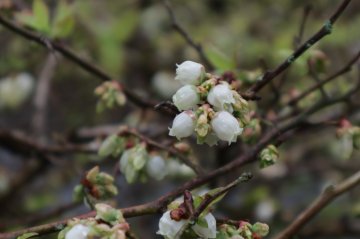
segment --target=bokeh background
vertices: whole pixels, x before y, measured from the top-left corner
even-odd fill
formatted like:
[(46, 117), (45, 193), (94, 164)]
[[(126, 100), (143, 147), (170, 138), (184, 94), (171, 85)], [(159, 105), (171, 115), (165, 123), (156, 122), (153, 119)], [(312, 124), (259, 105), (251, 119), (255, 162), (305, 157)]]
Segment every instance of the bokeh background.
[[(174, 140), (166, 136), (172, 119), (151, 110), (143, 110), (130, 103), (125, 106), (97, 113), (94, 89), (102, 82), (59, 54), (54, 61), (53, 52), (27, 40), (0, 26), (0, 133), (19, 131), (33, 142), (49, 145), (76, 142), (98, 144), (103, 137), (87, 138), (86, 134), (92, 134), (97, 128), (102, 132), (111, 132), (119, 125), (129, 125), (160, 142), (168, 143)], [(173, 28), (168, 14), (161, 1), (141, 0), (103, 1), (89, 0), (67, 1), (70, 7), (68, 30), (60, 40), (82, 57), (97, 65), (143, 98), (160, 101), (169, 100), (179, 86), (174, 80), (175, 65), (186, 60), (200, 61), (198, 54)], [(271, 69), (284, 60), (293, 50), (303, 16), (305, 6), (311, 9), (305, 25), (303, 41), (317, 31), (336, 8), (340, 1), (324, 0), (312, 1), (260, 0), (256, 1), (234, 0), (217, 0), (187, 1), (173, 0), (171, 4), (178, 22), (191, 36), (195, 41), (201, 43), (206, 55), (215, 66), (217, 74), (232, 70), (245, 89), (260, 74), (265, 63)], [(254, 175), (254, 179), (234, 190), (218, 206), (214, 214), (231, 218), (269, 223), (272, 235), (283, 228), (317, 196), (327, 185), (338, 182), (360, 168), (359, 153), (336, 138), (334, 125), (296, 133), (280, 147), (280, 160), (275, 165), (263, 170), (255, 163), (207, 186), (212, 188), (220, 185), (244, 170), (250, 170)], [(100, 160), (96, 153), (79, 153), (54, 156), (52, 162), (45, 162), (30, 152), (20, 153), (8, 146), (9, 142), (2, 140), (0, 144), (0, 232), (38, 224), (87, 212), (88, 208), (72, 202), (72, 191), (86, 170), (98, 164), (106, 171), (113, 173), (117, 158)], [(335, 25), (331, 34), (322, 40), (293, 64), (286, 74), (275, 79), (281, 95), (275, 96), (272, 87), (267, 87), (260, 93), (262, 100), (251, 105), (263, 119), (273, 114), (280, 115), (287, 111), (285, 103), (294, 92), (300, 92), (315, 83), (309, 74), (308, 62), (315, 57), (321, 58), (323, 64), (319, 70), (319, 78), (323, 78), (345, 65), (360, 50), (360, 2), (354, 0)], [(360, 192), (358, 188), (337, 199), (323, 211), (301, 231), (300, 238), (360, 238)], [(153, 200), (184, 182), (186, 177), (169, 177), (162, 182), (151, 180), (145, 183), (127, 184), (119, 174), (116, 179), (120, 192), (116, 200), (118, 207), (124, 207)], [(209, 169), (218, 167), (240, 155), (249, 145), (241, 146), (241, 142), (229, 147), (212, 148), (196, 145), (194, 139), (188, 139), (200, 163)], [(155, 238), (159, 215), (150, 215), (128, 220), (141, 238)], [(22, 24), (19, 14), (32, 10), (32, 1), (18, 0), (11, 1), (1, 0), (0, 5), (2, 14)], [(338, 95), (350, 89), (359, 75), (359, 71), (355, 66), (353, 70), (324, 87), (330, 96)], [(336, 112), (344, 115), (355, 125), (360, 123), (359, 105), (340, 105), (318, 112), (313, 118), (321, 118)], [(318, 91), (301, 102), (300, 106), (306, 108), (322, 96)], [(51, 17), (55, 14), (59, 5), (57, 0), (44, 1), (49, 8)], [(353, 101), (360, 102), (359, 93)]]

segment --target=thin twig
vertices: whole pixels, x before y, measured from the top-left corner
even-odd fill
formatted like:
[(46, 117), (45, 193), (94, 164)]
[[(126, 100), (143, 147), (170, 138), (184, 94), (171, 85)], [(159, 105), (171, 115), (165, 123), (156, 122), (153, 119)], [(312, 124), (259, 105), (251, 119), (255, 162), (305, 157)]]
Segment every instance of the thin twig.
[(35, 136), (40, 137), (41, 141), (45, 141), (45, 136), (47, 121), (46, 123), (47, 115), (47, 111), (48, 99), (51, 81), (53, 77), (55, 68), (57, 64), (57, 60), (54, 53), (50, 52), (47, 57), (44, 65), (39, 75), (37, 84), (36, 91), (34, 98), (34, 114), (32, 120), (32, 125)]
[(253, 85), (248, 90), (249, 94), (254, 94), (260, 90), (277, 76), (285, 70), (300, 56), (317, 42), (327, 35), (331, 34), (333, 24), (335, 23), (339, 16), (340, 16), (351, 1), (352, 0), (344, 0), (341, 5), (340, 5), (332, 16), (325, 23), (321, 29), (305, 42), (296, 50), (282, 63), (276, 68), (274, 70), (268, 71), (263, 75), (262, 79)]
[(360, 56), (360, 50), (348, 63), (339, 70), (334, 73), (325, 79), (319, 82), (313, 86), (309, 88), (302, 93), (298, 96), (287, 103), (287, 104), (291, 106), (295, 105), (301, 100), (307, 96), (314, 91), (335, 79), (340, 76), (350, 71), (351, 70), (353, 65), (359, 60)]
[(297, 47), (301, 44), (305, 29), (306, 22), (308, 18), (310, 12), (312, 8), (312, 6), (310, 5), (306, 5), (303, 10), (303, 14), (301, 22), (299, 29), (299, 33), (298, 34), (294, 39), (294, 46)]
[[(308, 61), (308, 65), (309, 73), (310, 75), (317, 85), (319, 85), (321, 81), (318, 75), (318, 74), (314, 68), (314, 66), (309, 62)], [(321, 85), (320, 84), (319, 88), (318, 88), (322, 95), (322, 97), (327, 98), (328, 98), (328, 96), (323, 86)]]
[(201, 214), (212, 202), (226, 193), (230, 190), (235, 187), (239, 184), (243, 182), (247, 182), (248, 181), (252, 178), (252, 174), (250, 173), (243, 173), (242, 175), (232, 182), (225, 186), (221, 188), (220, 189), (219, 191), (212, 195), (208, 194), (205, 194), (205, 197), (201, 204), (196, 208), (196, 210), (190, 219), (190, 221), (196, 220)]
[(339, 184), (335, 186), (328, 186), (325, 190), (318, 198), (314, 200), (312, 204), (304, 211), (286, 228), (275, 237), (275, 239), (287, 239), (294, 235), (307, 223), (315, 216), (324, 208), (337, 197), (342, 194), (346, 192), (359, 185), (360, 181), (360, 171), (359, 171)]
[(175, 14), (173, 10), (169, 1), (167, 0), (163, 0), (164, 5), (168, 13), (171, 20), (172, 27), (179, 33), (192, 48), (196, 51), (203, 62), (210, 71), (214, 70), (214, 66), (213, 65), (207, 57), (203, 50), (203, 48), (201, 44), (200, 43), (196, 43), (190, 35), (178, 22), (175, 16)]

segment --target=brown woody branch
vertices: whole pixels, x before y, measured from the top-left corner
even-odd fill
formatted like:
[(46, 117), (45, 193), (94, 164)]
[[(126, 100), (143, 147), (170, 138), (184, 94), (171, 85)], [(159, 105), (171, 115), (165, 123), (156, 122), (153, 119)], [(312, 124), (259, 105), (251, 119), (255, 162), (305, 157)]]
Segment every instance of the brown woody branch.
[[(78, 145), (80, 144), (68, 144), (60, 145), (48, 146), (41, 144), (26, 136), (18, 132), (14, 132), (0, 129), (0, 145), (25, 156), (39, 156), (43, 159), (49, 161), (48, 154), (59, 154), (80, 153), (78, 152), (87, 153), (97, 153), (99, 147), (91, 144)], [(127, 127), (123, 127), (118, 133), (120, 135), (132, 135), (144, 142), (149, 146), (155, 148), (162, 150), (177, 158), (190, 167), (198, 174), (203, 174), (204, 170), (193, 160), (177, 150), (177, 149), (171, 146), (166, 146), (157, 142), (133, 129)]]
[(335, 199), (335, 198), (344, 193), (359, 185), (360, 181), (360, 171), (356, 172), (356, 173), (339, 184), (335, 186), (328, 186), (325, 190), (318, 198), (314, 200), (312, 204), (304, 211), (285, 229), (276, 236), (275, 235), (275, 239), (285, 239), (290, 238), (294, 235), (307, 223), (324, 208)]

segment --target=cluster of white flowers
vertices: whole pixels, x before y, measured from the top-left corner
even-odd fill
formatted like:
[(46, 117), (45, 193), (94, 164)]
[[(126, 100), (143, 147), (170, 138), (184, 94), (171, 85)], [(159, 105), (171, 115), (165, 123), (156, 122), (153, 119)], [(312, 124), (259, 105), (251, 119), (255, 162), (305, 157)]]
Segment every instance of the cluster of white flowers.
[(169, 135), (174, 136), (179, 139), (190, 136), (195, 132), (199, 143), (206, 143), (210, 145), (215, 145), (220, 139), (229, 143), (236, 142), (237, 138), (242, 132), (244, 127), (249, 121), (249, 109), (247, 101), (241, 97), (231, 84), (221, 80), (220, 78), (205, 72), (204, 66), (195, 62), (190, 61), (186, 61), (177, 66), (175, 81), (179, 81), (183, 85), (172, 97), (173, 102), (178, 109), (182, 112), (176, 116), (170, 129)]
[(125, 220), (120, 210), (113, 208), (106, 204), (100, 203), (95, 205), (96, 216), (81, 220), (76, 218), (72, 219), (67, 222), (67, 226), (58, 234), (58, 239), (86, 239), (90, 238), (109, 239), (126, 239), (126, 232), (130, 229), (129, 225)]

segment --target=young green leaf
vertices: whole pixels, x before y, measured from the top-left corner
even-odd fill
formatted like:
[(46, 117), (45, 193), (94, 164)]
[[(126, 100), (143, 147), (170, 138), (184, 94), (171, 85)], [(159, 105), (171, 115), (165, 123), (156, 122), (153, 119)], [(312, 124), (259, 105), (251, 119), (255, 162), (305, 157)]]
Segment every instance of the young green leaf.
[(33, 3), (33, 10), (34, 20), (35, 26), (34, 24), (35, 29), (47, 34), (50, 32), (50, 28), (49, 11), (47, 5), (42, 1), (44, 0), (35, 0)]
[(26, 233), (16, 238), (19, 239), (27, 239), (38, 235), (38, 233), (34, 232), (29, 232), (31, 233)]

